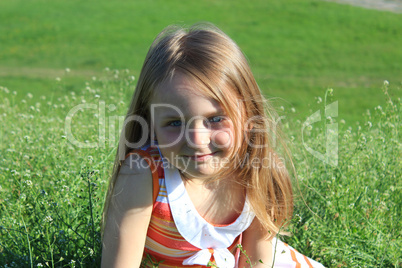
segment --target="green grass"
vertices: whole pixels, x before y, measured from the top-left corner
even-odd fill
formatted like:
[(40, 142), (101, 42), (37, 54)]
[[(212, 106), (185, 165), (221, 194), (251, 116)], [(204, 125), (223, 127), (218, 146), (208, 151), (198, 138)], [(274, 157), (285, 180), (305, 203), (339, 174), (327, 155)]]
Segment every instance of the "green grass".
[[(324, 165), (316, 158), (309, 155), (301, 145), (300, 136), (296, 136), (294, 154), (299, 176), (297, 192), (298, 194), (295, 219), (292, 223), (291, 230), (294, 235), (286, 239), (290, 244), (297, 245), (302, 252), (310, 254), (330, 267), (400, 267), (401, 261), (399, 248), (402, 234), (401, 229), (401, 210), (402, 198), (399, 193), (402, 188), (401, 152), (401, 99), (392, 99), (388, 94), (388, 85), (384, 84), (383, 89), (387, 103), (385, 107), (377, 106), (366, 113), (365, 119), (355, 131), (338, 121), (331, 119), (329, 123), (339, 123), (339, 133), (338, 137), (339, 147), (338, 153), (339, 161), (337, 166)], [(321, 153), (325, 153), (325, 136), (322, 126), (314, 126), (311, 132), (307, 131), (307, 143)]]
[(396, 85), (401, 83), (402, 53), (399, 47), (402, 40), (401, 14), (372, 10), (315, 0), (265, 1), (195, 1), (184, 4), (180, 1), (91, 1), (8, 0), (0, 2), (0, 21), (5, 22), (0, 29), (0, 84), (24, 94), (34, 91), (40, 94), (63, 96), (66, 92), (54, 92), (53, 81), (67, 67), (74, 71), (70, 75), (76, 77), (75, 82), (70, 78), (66, 90), (79, 92), (82, 84), (93, 76), (100, 76), (106, 66), (112, 69), (129, 69), (138, 76), (146, 51), (156, 34), (167, 25), (174, 23), (188, 25), (200, 21), (212, 21), (237, 41), (248, 57), (261, 88), (267, 96), (285, 99), (280, 105), (297, 107), (301, 119), (308, 114), (309, 104), (314, 97), (323, 95), (327, 88), (334, 88), (340, 107), (340, 116), (349, 124), (361, 119), (364, 112), (382, 100), (379, 88), (385, 79)]
[[(401, 15), (320, 1), (195, 1), (184, 4), (180, 1), (82, 1), (9, 0), (0, 2), (0, 84), (0, 188), (0, 267), (97, 267), (100, 260), (99, 224), (105, 190), (113, 159), (118, 132), (117, 117), (125, 114), (135, 83), (131, 76), (138, 76), (146, 51), (155, 35), (169, 23), (188, 24), (204, 20), (213, 22), (230, 35), (245, 52), (263, 92), (272, 99), (282, 115), (285, 133), (293, 140), (292, 147), (300, 179), (299, 184), (295, 220), (290, 227), (294, 235), (286, 240), (295, 248), (331, 267), (400, 267), (401, 229), (401, 139), (400, 109), (402, 56)], [(339, 161), (336, 167), (325, 164), (308, 154), (301, 139), (302, 122), (316, 110), (324, 111), (324, 95), (327, 88), (333, 88), (333, 95), (326, 103), (338, 101), (339, 113), (335, 121), (339, 127)], [(74, 107), (85, 102), (99, 105), (99, 101), (115, 106), (116, 110), (106, 109), (106, 141), (96, 148), (76, 148), (65, 136), (66, 115)], [(75, 137), (80, 141), (97, 142), (99, 137), (99, 116), (96, 109), (77, 114), (72, 122)], [(321, 153), (325, 153), (325, 119), (303, 133), (308, 145)], [(390, 81), (390, 86), (383, 86), (384, 79)], [(114, 123), (115, 132), (108, 133)]]
[[(107, 183), (111, 171), (117, 140), (119, 136), (118, 117), (125, 113), (134, 84), (131, 73), (123, 72), (109, 71), (96, 80), (87, 82), (84, 90), (79, 93), (72, 92), (62, 97), (26, 95), (21, 104), (13, 93), (4, 87), (0, 87), (0, 123), (3, 127), (0, 138), (0, 267), (98, 267), (101, 255), (100, 220)], [(288, 243), (303, 253), (321, 262), (328, 267), (401, 267), (400, 253), (402, 233), (401, 196), (402, 182), (401, 157), (402, 153), (401, 134), (401, 98), (391, 98), (388, 93), (394, 86), (383, 85), (383, 98), (386, 105), (373, 107), (356, 130), (336, 118), (324, 120), (304, 129), (301, 121), (293, 116), (298, 110), (281, 111), (287, 120), (283, 122), (283, 130), (289, 137), (288, 145), (292, 148), (299, 180), (295, 185), (296, 202), (295, 217), (290, 227), (293, 236), (285, 238)], [(325, 130), (328, 124), (338, 123), (338, 164), (334, 166), (322, 162), (306, 151), (305, 145), (324, 155), (326, 141)], [(83, 144), (97, 143), (93, 148), (85, 148), (74, 145), (71, 138), (66, 132), (67, 117), (73, 108), (85, 103), (95, 105), (96, 109), (87, 109), (72, 116), (71, 127), (74, 138)], [(336, 100), (329, 94), (318, 106), (323, 106)], [(105, 106), (105, 115), (99, 114), (98, 107)], [(106, 133), (104, 142), (99, 137), (99, 133)]]

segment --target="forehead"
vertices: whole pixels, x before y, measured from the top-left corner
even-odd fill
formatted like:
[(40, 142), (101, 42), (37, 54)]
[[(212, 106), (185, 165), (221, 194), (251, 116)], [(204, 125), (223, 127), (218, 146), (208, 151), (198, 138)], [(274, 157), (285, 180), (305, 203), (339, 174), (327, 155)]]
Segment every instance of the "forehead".
[[(177, 73), (171, 78), (161, 83), (156, 89), (152, 98), (151, 104), (168, 104), (177, 108), (184, 113), (189, 113), (193, 115), (201, 115), (206, 112), (222, 111), (222, 107), (219, 102), (208, 95), (207, 90), (192, 78), (187, 75), (181, 73)], [(158, 110), (163, 111), (163, 105), (162, 107)]]

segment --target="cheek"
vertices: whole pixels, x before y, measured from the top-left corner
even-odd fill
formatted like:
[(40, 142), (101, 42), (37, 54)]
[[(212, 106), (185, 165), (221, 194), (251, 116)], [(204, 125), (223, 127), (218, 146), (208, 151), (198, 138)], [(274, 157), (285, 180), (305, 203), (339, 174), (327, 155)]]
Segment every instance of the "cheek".
[(227, 149), (232, 147), (234, 143), (234, 138), (233, 131), (230, 129), (224, 129), (226, 130), (221, 130), (213, 132), (211, 138), (212, 141), (214, 146), (221, 149)]
[(164, 145), (173, 146), (178, 143), (180, 143), (181, 138), (180, 131), (172, 131), (157, 129), (155, 131), (156, 138), (158, 142), (159, 145)]

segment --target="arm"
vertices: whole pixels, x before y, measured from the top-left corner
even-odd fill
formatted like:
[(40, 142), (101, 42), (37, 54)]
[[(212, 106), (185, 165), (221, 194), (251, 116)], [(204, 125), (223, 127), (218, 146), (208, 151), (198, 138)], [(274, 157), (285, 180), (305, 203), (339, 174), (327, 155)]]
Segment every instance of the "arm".
[(152, 212), (152, 175), (149, 167), (138, 167), (130, 168), (128, 158), (121, 167), (114, 189), (112, 199), (109, 206), (104, 233), (102, 255), (102, 267), (112, 267), (119, 268), (140, 267), (146, 238), (146, 235)]
[[(239, 268), (249, 267), (258, 268), (266, 268), (272, 266), (272, 244), (271, 240), (266, 239), (268, 233), (264, 230), (260, 224), (259, 220), (256, 217), (247, 230), (243, 232), (242, 242), (243, 250), (245, 250), (246, 255), (240, 252)], [(251, 265), (245, 261), (251, 261)], [(261, 264), (260, 259), (262, 262)]]

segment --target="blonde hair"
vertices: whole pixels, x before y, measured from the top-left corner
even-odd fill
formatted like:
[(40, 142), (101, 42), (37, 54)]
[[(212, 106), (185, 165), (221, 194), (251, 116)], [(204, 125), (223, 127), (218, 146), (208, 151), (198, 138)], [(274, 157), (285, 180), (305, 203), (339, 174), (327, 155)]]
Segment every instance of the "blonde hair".
[[(230, 168), (226, 168), (221, 172), (227, 174), (232, 173), (237, 175), (237, 181), (246, 187), (248, 199), (256, 216), (263, 227), (271, 236), (276, 235), (291, 217), (293, 210), (293, 196), (290, 178), (285, 166), (285, 162), (280, 160), (272, 146), (279, 139), (277, 122), (272, 111), (263, 96), (256, 82), (246, 59), (238, 46), (225, 34), (213, 25), (207, 24), (197, 24), (186, 30), (180, 27), (168, 27), (158, 35), (152, 44), (147, 54), (126, 118), (136, 116), (150, 123), (150, 103), (155, 90), (160, 84), (173, 76), (175, 72), (181, 72), (189, 76), (196, 83), (200, 85), (205, 94), (219, 102), (234, 122), (236, 133), (241, 133), (242, 139), (235, 139), (236, 152), (233, 151), (231, 157), (242, 161), (230, 161)], [(123, 129), (105, 203), (103, 217), (104, 222), (120, 167), (126, 154), (133, 149), (132, 145), (141, 141), (146, 132), (138, 120), (128, 120)], [(254, 161), (252, 165), (243, 164), (250, 159), (268, 160), (268, 163)], [(145, 142), (151, 142), (148, 135)]]

